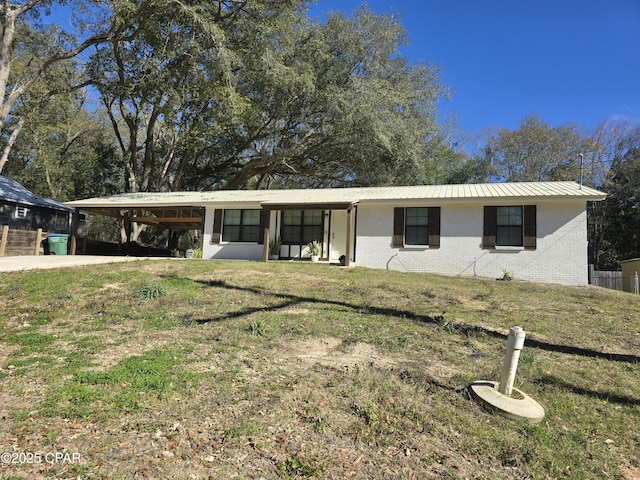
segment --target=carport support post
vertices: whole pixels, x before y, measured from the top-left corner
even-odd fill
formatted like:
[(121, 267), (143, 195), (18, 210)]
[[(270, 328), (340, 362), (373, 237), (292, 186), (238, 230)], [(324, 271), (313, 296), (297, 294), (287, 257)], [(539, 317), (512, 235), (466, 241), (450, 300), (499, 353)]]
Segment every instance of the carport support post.
[(132, 234), (132, 223), (133, 213), (130, 209), (126, 213), (126, 218), (124, 222), (126, 237), (125, 254), (128, 256), (130, 252), (130, 246)]
[(42, 241), (42, 228), (38, 228), (37, 230), (35, 243), (34, 248), (34, 256), (38, 256), (39, 254), (40, 249), (40, 245)]
[(76, 255), (77, 245), (77, 238), (79, 226), (79, 209), (75, 208), (73, 213), (71, 229), (70, 246), (70, 255)]

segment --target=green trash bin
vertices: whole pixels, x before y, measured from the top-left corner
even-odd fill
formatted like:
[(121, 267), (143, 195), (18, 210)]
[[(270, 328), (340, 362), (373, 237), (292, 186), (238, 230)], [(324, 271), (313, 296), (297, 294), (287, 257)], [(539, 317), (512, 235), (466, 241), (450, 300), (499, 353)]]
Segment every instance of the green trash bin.
[(67, 234), (50, 234), (46, 236), (46, 238), (48, 243), (50, 255), (67, 255), (67, 246), (69, 235)]

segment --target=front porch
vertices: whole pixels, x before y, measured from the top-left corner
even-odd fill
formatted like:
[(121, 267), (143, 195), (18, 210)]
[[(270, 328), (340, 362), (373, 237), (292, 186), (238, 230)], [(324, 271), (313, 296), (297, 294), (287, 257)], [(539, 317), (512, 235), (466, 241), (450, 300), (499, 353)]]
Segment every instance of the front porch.
[(289, 204), (270, 204), (264, 203), (261, 212), (261, 239), (264, 246), (263, 260), (267, 261), (274, 252), (270, 245), (277, 241), (279, 245), (278, 254), (279, 259), (288, 260), (310, 260), (308, 244), (313, 241), (318, 242), (321, 246), (319, 262), (347, 266), (355, 261), (355, 231), (357, 208), (353, 203), (337, 204), (317, 204), (311, 205)]

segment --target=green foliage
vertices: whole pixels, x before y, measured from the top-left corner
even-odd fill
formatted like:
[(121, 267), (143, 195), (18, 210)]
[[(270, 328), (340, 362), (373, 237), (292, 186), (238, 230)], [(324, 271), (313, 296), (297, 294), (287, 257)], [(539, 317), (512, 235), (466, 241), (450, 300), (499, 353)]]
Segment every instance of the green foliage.
[(160, 398), (166, 394), (183, 392), (195, 384), (197, 376), (179, 368), (182, 361), (182, 355), (179, 351), (169, 350), (152, 350), (142, 355), (129, 357), (105, 372), (81, 371), (75, 373), (71, 381), (51, 393), (44, 403), (41, 414), (48, 416), (88, 417), (94, 414), (97, 406), (101, 406), (101, 415), (106, 417), (141, 410), (152, 398)]
[[(600, 245), (602, 252), (599, 256), (612, 255), (606, 251), (614, 251), (618, 261), (640, 257), (640, 144), (636, 149), (630, 150), (621, 161), (612, 168), (604, 188), (609, 194), (603, 205), (607, 212), (606, 223), (604, 234), (607, 242)], [(613, 265), (616, 270), (619, 263), (615, 262)]]
[(319, 256), (321, 253), (321, 245), (318, 241), (314, 240), (314, 241), (308, 243), (307, 247), (309, 252), (310, 257), (311, 256)]
[(376, 404), (367, 403), (366, 404), (360, 405), (357, 404), (353, 406), (353, 408), (357, 415), (363, 418), (368, 426), (372, 427), (376, 425), (379, 420), (378, 408)]
[(138, 298), (153, 299), (163, 297), (167, 295), (167, 291), (164, 286), (160, 283), (156, 281), (147, 281), (145, 284), (138, 288), (134, 292), (134, 296)]
[(285, 479), (307, 478), (311, 479), (320, 477), (323, 473), (325, 469), (324, 465), (317, 458), (309, 458), (303, 455), (293, 457), (289, 457), (279, 464), (278, 469)]
[(269, 242), (269, 254), (274, 255), (279, 255), (280, 253), (282, 242), (280, 238), (279, 237), (276, 239), (270, 239)]
[(247, 329), (250, 334), (260, 336), (265, 336), (267, 332), (268, 323), (261, 319), (257, 319), (252, 321), (249, 325)]
[(427, 147), (437, 141), (436, 104), (445, 93), (438, 80), (438, 69), (431, 65), (410, 65), (398, 52), (406, 42), (406, 32), (393, 15), (378, 15), (363, 7), (349, 18), (341, 14), (330, 14), (325, 24), (312, 22), (306, 15), (305, 2), (248, 3), (241, 6), (218, 1), (196, 8), (159, 9), (146, 21), (144, 33), (132, 41), (120, 42), (117, 52), (106, 45), (93, 55), (88, 73), (101, 93), (119, 143), (130, 191), (196, 189), (216, 187), (237, 188), (251, 183), (263, 188), (273, 185), (328, 185), (334, 183), (382, 184), (405, 183), (425, 178)]
[(10, 332), (2, 336), (2, 340), (7, 343), (16, 344), (21, 346), (19, 353), (22, 355), (27, 355), (38, 352), (46, 353), (49, 349), (50, 345), (56, 340), (56, 336), (52, 334), (45, 334), (29, 331), (24, 333), (18, 332)]
[(571, 125), (552, 127), (535, 115), (531, 114), (522, 119), (519, 129), (515, 130), (501, 129), (490, 138), (485, 149), (484, 161), (495, 168), (493, 175), (506, 181), (541, 181), (564, 180), (578, 180), (579, 174), (579, 154), (585, 151), (587, 141), (580, 135), (575, 126)]

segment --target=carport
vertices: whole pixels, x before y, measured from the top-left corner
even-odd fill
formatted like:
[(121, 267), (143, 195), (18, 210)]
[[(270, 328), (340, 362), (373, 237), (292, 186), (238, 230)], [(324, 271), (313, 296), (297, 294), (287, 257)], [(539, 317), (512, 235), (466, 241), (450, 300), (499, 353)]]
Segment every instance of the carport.
[(80, 210), (89, 213), (114, 218), (123, 222), (127, 237), (127, 243), (131, 241), (132, 224), (135, 223), (153, 226), (168, 230), (203, 230), (205, 210), (203, 206), (195, 204), (195, 195), (186, 195), (187, 191), (175, 194), (166, 194), (160, 198), (155, 194), (125, 194), (104, 198), (96, 198), (69, 202), (65, 204), (74, 207), (70, 245), (70, 255), (76, 254), (80, 214)]

